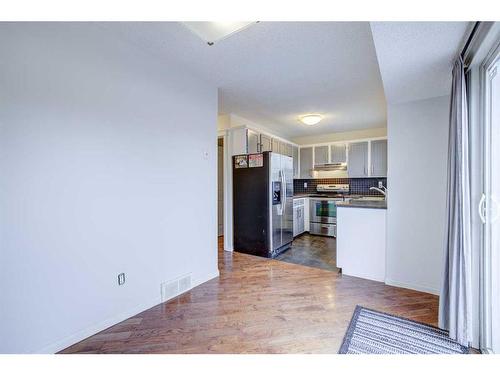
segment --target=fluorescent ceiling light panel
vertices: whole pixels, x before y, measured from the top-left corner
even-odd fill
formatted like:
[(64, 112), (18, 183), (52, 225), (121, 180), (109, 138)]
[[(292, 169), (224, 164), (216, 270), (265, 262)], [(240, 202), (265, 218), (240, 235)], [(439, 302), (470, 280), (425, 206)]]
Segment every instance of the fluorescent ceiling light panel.
[(252, 22), (182, 22), (185, 26), (202, 39), (210, 45), (214, 44), (217, 41), (219, 41), (231, 35), (248, 27), (257, 22)]

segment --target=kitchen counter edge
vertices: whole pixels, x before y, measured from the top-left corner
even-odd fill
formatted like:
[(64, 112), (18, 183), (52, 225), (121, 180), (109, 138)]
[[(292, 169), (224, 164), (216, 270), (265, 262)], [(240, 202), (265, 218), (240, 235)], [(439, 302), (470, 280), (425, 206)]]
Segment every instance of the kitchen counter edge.
[(361, 208), (380, 209), (387, 209), (387, 202), (383, 201), (358, 201), (356, 202), (350, 201), (348, 202), (339, 202), (335, 205), (339, 208), (341, 207), (348, 208)]

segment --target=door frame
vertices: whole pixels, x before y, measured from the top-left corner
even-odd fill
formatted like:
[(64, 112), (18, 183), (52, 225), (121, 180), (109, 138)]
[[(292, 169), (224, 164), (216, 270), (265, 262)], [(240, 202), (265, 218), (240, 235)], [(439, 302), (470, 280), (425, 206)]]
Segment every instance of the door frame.
[[(481, 335), (480, 344), (481, 352), (493, 354), (492, 345), (492, 315), (491, 310), (492, 302), (491, 297), (492, 293), (491, 252), (491, 233), (489, 229), (491, 210), (490, 188), (491, 184), (491, 170), (490, 159), (492, 146), (491, 143), (491, 111), (492, 109), (490, 79), (492, 74), (500, 74), (499, 71), (491, 71), (497, 69), (492, 67), (500, 61), (500, 40), (492, 48), (480, 66), (480, 93), (481, 123), (483, 128), (482, 147), (482, 177), (483, 193), (485, 205), (484, 209), (485, 215), (485, 219), (482, 226), (481, 235), (480, 268), (481, 273), (480, 282), (480, 331)], [(477, 208), (481, 211), (481, 206)]]

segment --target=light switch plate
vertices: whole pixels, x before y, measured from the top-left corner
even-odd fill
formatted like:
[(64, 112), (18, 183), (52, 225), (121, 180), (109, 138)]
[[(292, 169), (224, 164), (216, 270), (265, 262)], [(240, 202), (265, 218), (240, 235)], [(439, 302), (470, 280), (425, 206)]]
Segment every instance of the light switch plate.
[(123, 285), (125, 282), (125, 273), (120, 273), (118, 276), (118, 285)]

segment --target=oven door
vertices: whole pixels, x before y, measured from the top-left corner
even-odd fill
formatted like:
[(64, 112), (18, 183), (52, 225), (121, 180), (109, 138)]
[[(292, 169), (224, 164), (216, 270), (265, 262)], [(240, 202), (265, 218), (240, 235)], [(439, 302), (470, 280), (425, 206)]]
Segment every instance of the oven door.
[(324, 200), (316, 199), (310, 199), (310, 222), (332, 224), (336, 224), (336, 201), (323, 199)]

